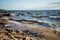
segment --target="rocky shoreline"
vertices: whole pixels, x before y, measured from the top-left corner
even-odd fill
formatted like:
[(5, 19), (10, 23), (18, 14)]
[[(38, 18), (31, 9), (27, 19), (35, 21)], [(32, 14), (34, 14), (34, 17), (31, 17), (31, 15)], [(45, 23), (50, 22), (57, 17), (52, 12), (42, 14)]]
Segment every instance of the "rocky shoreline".
[[(8, 28), (5, 28), (3, 25), (4, 28), (3, 29), (0, 29), (0, 35), (2, 35), (0, 37), (1, 40), (60, 40), (60, 32), (57, 32), (56, 30), (52, 29), (45, 28), (38, 25), (33, 24), (31, 25), (31, 24), (21, 24), (22, 26), (19, 26), (20, 25), (20, 23), (14, 25), (18, 25), (14, 27), (12, 26), (12, 28), (9, 27)], [(16, 29), (15, 27), (19, 28), (20, 30)], [(22, 30), (20, 28), (22, 28)], [(11, 21), (13, 23), (13, 22)], [(9, 23), (10, 24), (10, 22)], [(14, 23), (15, 23), (15, 22)], [(17, 22), (16, 22), (17, 23)], [(24, 30), (23, 30), (24, 29)]]
[[(46, 40), (43, 35), (39, 35), (41, 36), (36, 35), (36, 33), (31, 33), (33, 32), (30, 33), (29, 30), (23, 30), (25, 31), (20, 30), (20, 31), (13, 29), (6, 29), (8, 28), (0, 30), (0, 40)], [(32, 34), (38, 37), (34, 37), (27, 35), (28, 31), (30, 34), (31, 36)]]
[[(11, 15), (10, 15), (10, 12), (7, 12), (7, 14), (4, 11), (3, 14), (1, 14), (0, 16), (3, 16), (0, 18), (0, 40), (60, 40), (60, 30), (56, 30), (56, 29), (60, 29), (58, 27), (60, 27), (60, 24), (59, 23), (58, 24), (57, 23), (56, 24), (52, 22), (40, 21), (40, 20), (31, 19), (31, 20), (27, 19), (26, 20), (25, 19), (22, 19), (22, 20), (17, 20), (18, 19), (14, 20), (13, 16), (11, 19), (10, 16), (13, 14), (11, 13)], [(33, 15), (33, 17), (38, 17), (38, 18), (43, 17), (42, 15)], [(25, 14), (21, 14), (19, 13), (20, 14), (20, 17), (22, 15), (22, 16), (25, 16)], [(56, 26), (57, 28), (55, 29)], [(19, 15), (17, 15), (19, 17)], [(30, 13), (27, 13), (30, 14)], [(9, 13), (9, 14), (8, 13)], [(45, 16), (44, 17), (45, 17)], [(42, 25), (43, 25), (43, 26)], [(46, 27), (45, 27), (46, 26)]]

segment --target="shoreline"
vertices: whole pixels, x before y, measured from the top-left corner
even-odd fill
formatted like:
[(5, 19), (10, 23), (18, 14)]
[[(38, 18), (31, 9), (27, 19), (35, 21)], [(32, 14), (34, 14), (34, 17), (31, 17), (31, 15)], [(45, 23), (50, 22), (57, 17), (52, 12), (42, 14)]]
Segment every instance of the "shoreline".
[[(35, 25), (35, 24), (23, 24), (19, 22), (16, 22), (16, 21), (10, 21), (10, 23), (14, 24), (15, 26), (14, 27), (12, 26), (13, 28), (10, 28), (10, 29), (15, 29), (15, 27), (17, 27), (17, 29), (16, 30), (19, 30), (20, 29), (20, 30), (28, 30), (33, 32), (37, 32), (38, 34), (42, 33), (42, 34), (44, 34), (44, 38), (45, 38), (45, 40), (47, 39), (47, 40), (57, 40), (57, 38), (60, 39), (59, 37), (60, 37), (60, 36), (54, 33), (55, 30), (52, 29), (45, 28), (38, 25)], [(22, 27), (23, 29), (21, 29)], [(41, 40), (43, 40), (42, 38)], [(18, 29), (18, 28), (20, 28)], [(53, 37), (53, 38), (52, 37)]]

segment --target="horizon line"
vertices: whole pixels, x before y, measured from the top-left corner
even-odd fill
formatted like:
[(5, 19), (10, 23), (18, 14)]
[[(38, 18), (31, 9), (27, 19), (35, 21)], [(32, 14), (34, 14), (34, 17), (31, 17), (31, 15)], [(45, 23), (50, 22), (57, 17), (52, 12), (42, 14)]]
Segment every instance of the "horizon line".
[[(32, 10), (60, 10), (60, 9), (29, 9)], [(28, 10), (26, 9), (0, 9), (1, 10)]]

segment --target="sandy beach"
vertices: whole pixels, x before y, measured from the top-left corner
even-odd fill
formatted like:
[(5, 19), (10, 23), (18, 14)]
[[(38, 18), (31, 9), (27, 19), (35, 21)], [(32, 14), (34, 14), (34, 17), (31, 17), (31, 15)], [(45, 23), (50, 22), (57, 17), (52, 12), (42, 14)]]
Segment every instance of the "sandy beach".
[(18, 30), (29, 30), (35, 32), (37, 32), (37, 34), (41, 34), (41, 32), (44, 36), (44, 39), (49, 40), (60, 40), (60, 36), (59, 35), (54, 33), (55, 30), (53, 29), (48, 28), (40, 26), (41, 25), (34, 24), (30, 24), (24, 23), (26, 24), (14, 21), (9, 21), (10, 26), (13, 25), (15, 26), (11, 27), (12, 28)]
[[(1, 34), (0, 39), (3, 40), (60, 40), (60, 22), (58, 18), (54, 18), (54, 19), (48, 17), (50, 16), (43, 16), (39, 14), (33, 14), (34, 13), (31, 14), (27, 12), (27, 14), (26, 14), (22, 12), (23, 13), (20, 13), (16, 14), (18, 13), (13, 13), (12, 11), (11, 15), (8, 11), (8, 14), (4, 13), (1, 14), (0, 23), (0, 36)], [(32, 16), (34, 15), (34, 17)], [(38, 16), (38, 17), (37, 18), (37, 16)]]

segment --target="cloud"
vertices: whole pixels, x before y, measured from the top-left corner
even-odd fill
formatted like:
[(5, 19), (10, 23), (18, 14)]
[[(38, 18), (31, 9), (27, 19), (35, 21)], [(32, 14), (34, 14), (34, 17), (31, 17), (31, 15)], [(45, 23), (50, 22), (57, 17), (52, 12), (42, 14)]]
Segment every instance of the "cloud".
[(34, 9), (39, 10), (60, 10), (60, 2), (54, 2), (50, 3), (42, 5), (37, 6), (37, 8), (35, 5)]
[(55, 4), (56, 5), (60, 5), (60, 2), (54, 2), (49, 4), (54, 5)]
[(52, 3), (48, 4), (42, 9), (53, 10), (60, 10), (60, 2), (54, 2)]

